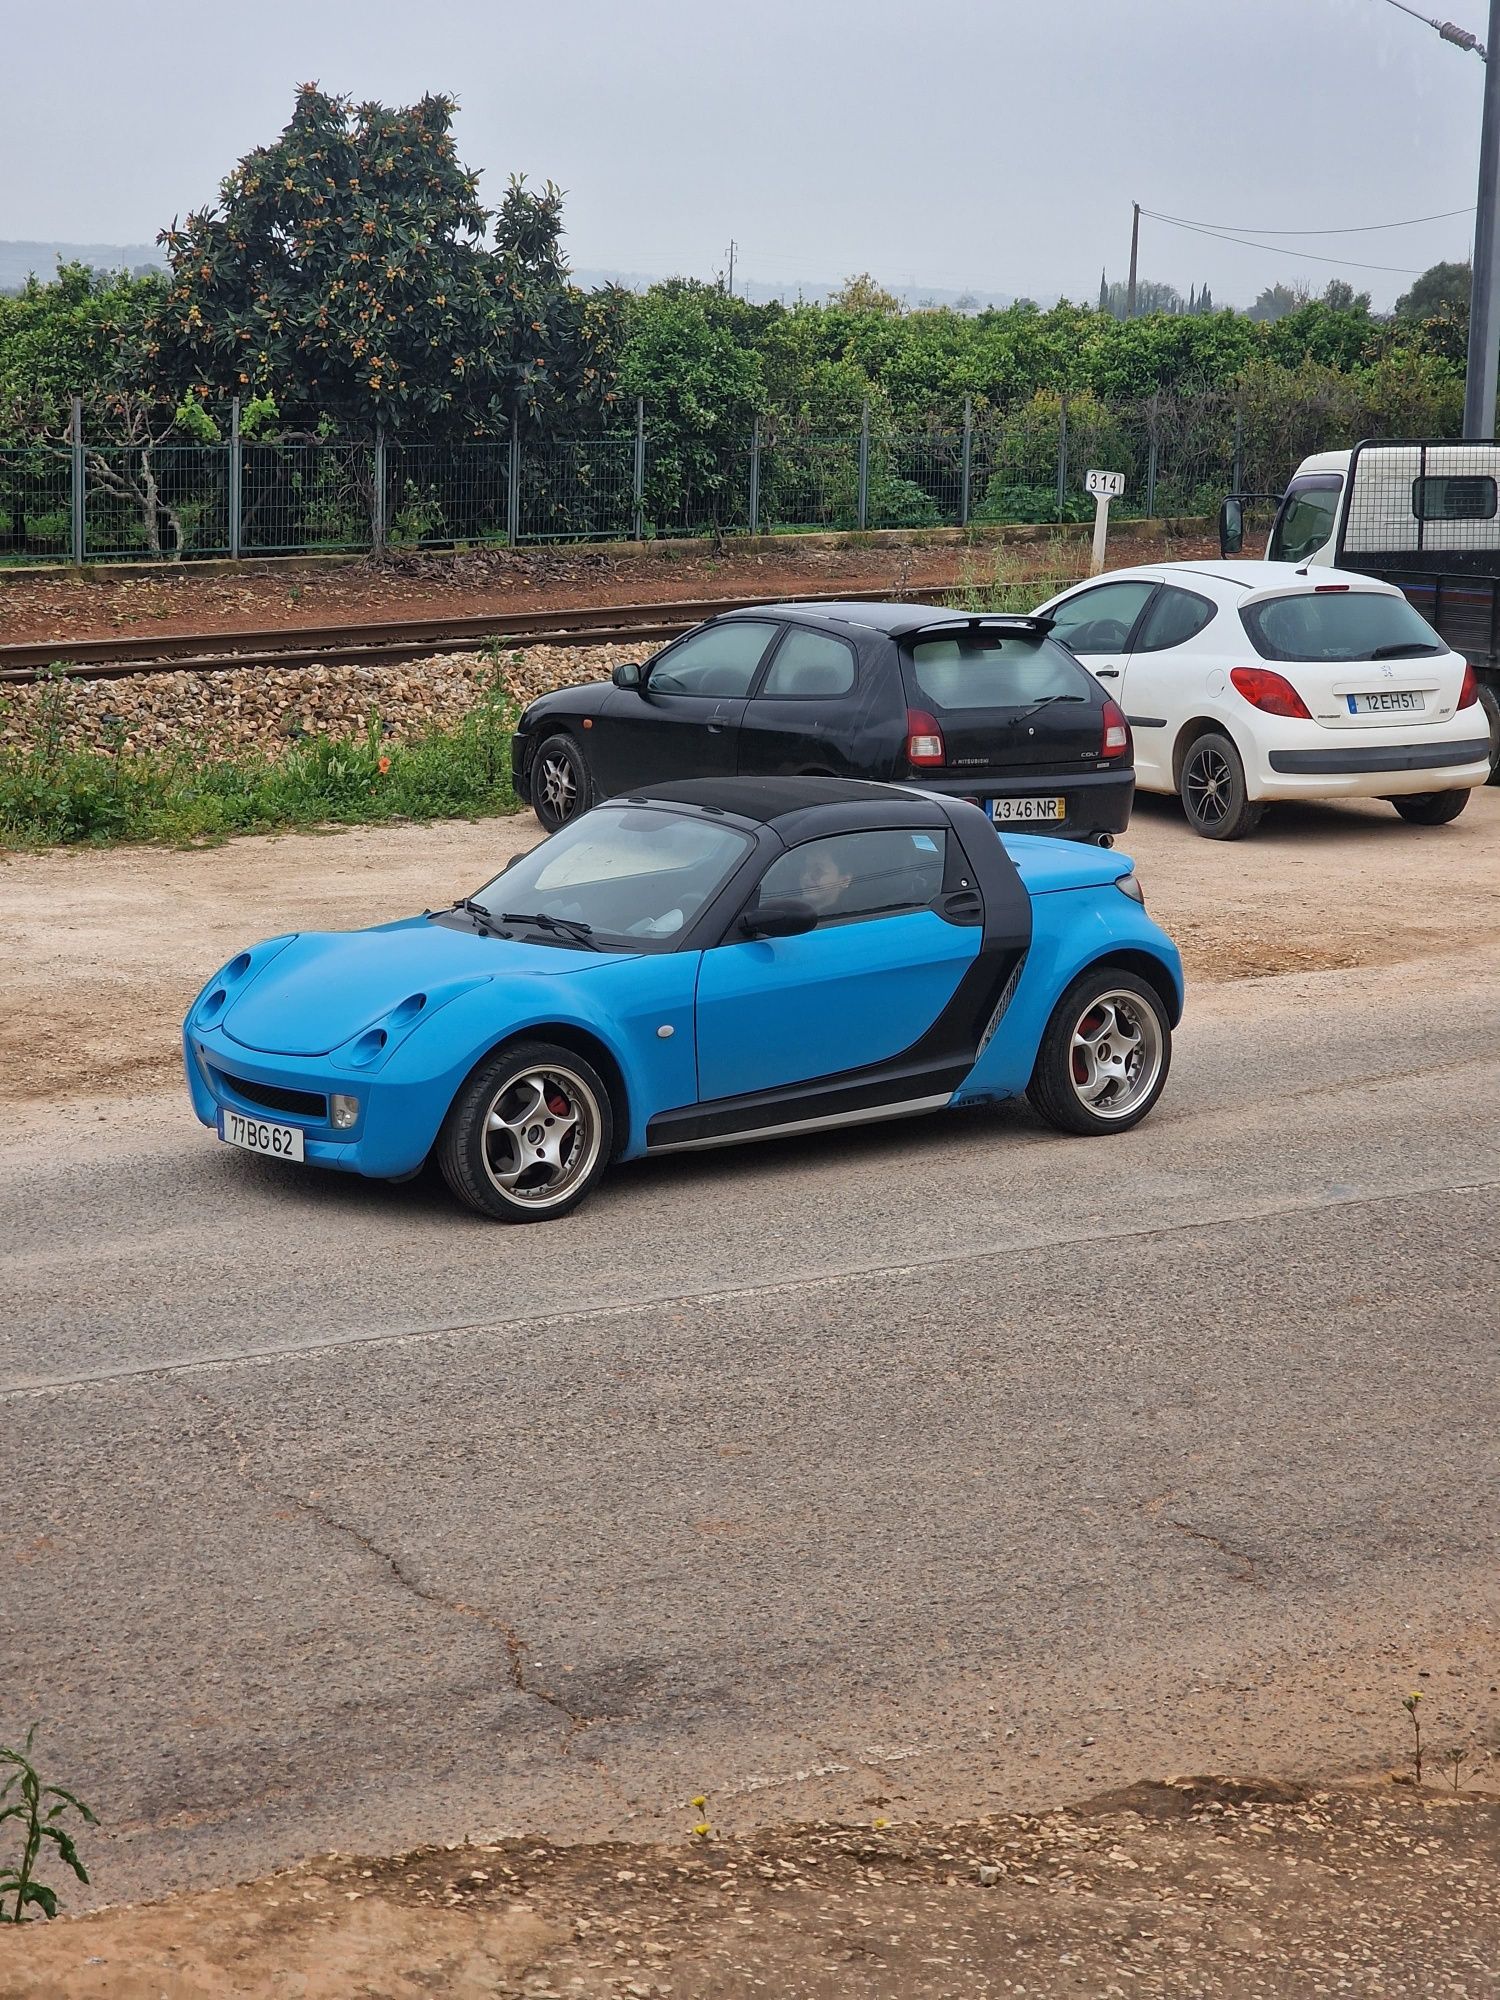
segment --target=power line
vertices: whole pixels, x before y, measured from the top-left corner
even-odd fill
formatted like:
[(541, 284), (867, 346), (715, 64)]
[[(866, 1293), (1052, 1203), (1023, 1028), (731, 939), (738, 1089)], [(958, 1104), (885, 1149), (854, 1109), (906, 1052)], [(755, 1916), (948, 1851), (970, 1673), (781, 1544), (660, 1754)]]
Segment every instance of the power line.
[(1390, 223), (1319, 229), (1279, 229), (1263, 226), (1212, 224), (1145, 211), (1156, 219), (1182, 226), (1239, 235), (1322, 236), (1386, 231), (1473, 214), (1474, 204), (1466, 208)]
[(1420, 275), (1416, 267), (1397, 267), (1319, 255), (1265, 243), (1194, 224), (1185, 223), (1155, 212), (1142, 209), (1142, 214), (1172, 226), (1214, 239), (1256, 249), (1272, 256), (1291, 257), (1322, 264), (1408, 276)]
[(1412, 7), (1405, 4), (1405, 0), (1387, 0), (1389, 4), (1411, 17), (1434, 29), (1445, 40), (1465, 50), (1477, 53), (1482, 60), (1488, 60), (1486, 47), (1475, 34), (1452, 23), (1426, 16)]

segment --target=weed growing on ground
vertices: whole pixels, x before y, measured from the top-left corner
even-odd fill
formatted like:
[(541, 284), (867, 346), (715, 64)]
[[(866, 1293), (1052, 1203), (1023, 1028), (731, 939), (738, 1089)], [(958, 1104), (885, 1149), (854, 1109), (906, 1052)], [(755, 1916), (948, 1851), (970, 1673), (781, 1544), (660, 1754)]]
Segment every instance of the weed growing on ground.
[(1420, 1787), (1422, 1783), (1423, 1757), (1421, 1734), (1421, 1725), (1418, 1709), (1423, 1697), (1421, 1691), (1415, 1691), (1402, 1698), (1402, 1705), (1410, 1717), (1414, 1732), (1414, 1783)]
[(476, 704), (457, 726), (398, 741), (386, 738), (379, 717), (373, 715), (363, 736), (301, 738), (275, 757), (216, 754), (211, 743), (164, 753), (126, 751), (119, 733), (103, 749), (69, 750), (64, 747), (61, 692), (44, 691), (33, 743), (27, 750), (0, 751), (0, 841), (26, 846), (133, 841), (189, 842), (324, 823), (359, 824), (401, 819), (424, 820), (515, 811), (518, 807), (509, 772), (516, 711), (498, 661)]
[(28, 1911), (38, 1908), (47, 1920), (57, 1916), (57, 1891), (35, 1879), (34, 1870), (44, 1847), (49, 1844), (82, 1884), (90, 1880), (70, 1835), (60, 1821), (71, 1810), (89, 1824), (98, 1824), (95, 1814), (72, 1793), (58, 1786), (43, 1786), (30, 1759), (36, 1728), (33, 1724), (20, 1751), (0, 1746), (0, 1770), (10, 1766), (10, 1774), (0, 1786), (0, 1827), (15, 1823), (23, 1844), (18, 1864), (0, 1868), (0, 1923), (28, 1922)]
[(1001, 547), (995, 551), (990, 575), (982, 576), (969, 556), (965, 560), (962, 584), (946, 598), (948, 607), (973, 613), (1029, 612), (1059, 591), (1077, 581), (1078, 548), (1059, 537), (1051, 537), (1046, 548), (1045, 575), (1022, 575), (1030, 552)]

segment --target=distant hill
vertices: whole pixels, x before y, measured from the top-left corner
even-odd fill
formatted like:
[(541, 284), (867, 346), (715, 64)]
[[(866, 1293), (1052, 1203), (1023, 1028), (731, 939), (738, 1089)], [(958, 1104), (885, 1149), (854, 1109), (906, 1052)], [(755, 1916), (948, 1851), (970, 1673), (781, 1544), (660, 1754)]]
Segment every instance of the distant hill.
[[(891, 283), (885, 287), (907, 307), (946, 306), (972, 311), (994, 308), (1002, 309), (1015, 303), (1016, 295), (977, 290), (964, 291), (928, 286), (907, 286)], [(736, 273), (735, 293), (755, 303), (771, 301), (821, 303), (841, 287), (842, 281), (773, 282), (747, 277), (743, 279)], [(629, 271), (619, 268), (597, 269), (576, 268), (571, 280), (583, 289), (596, 289), (612, 283), (640, 292), (661, 281), (662, 275)], [(1051, 297), (1037, 301), (1043, 304), (1055, 302)]]
[(54, 276), (58, 262), (80, 262), (98, 269), (139, 271), (143, 269), (165, 269), (165, 260), (159, 247), (153, 244), (112, 245), (47, 242), (0, 241), (0, 290), (14, 291), (20, 288), (32, 273), (45, 282)]

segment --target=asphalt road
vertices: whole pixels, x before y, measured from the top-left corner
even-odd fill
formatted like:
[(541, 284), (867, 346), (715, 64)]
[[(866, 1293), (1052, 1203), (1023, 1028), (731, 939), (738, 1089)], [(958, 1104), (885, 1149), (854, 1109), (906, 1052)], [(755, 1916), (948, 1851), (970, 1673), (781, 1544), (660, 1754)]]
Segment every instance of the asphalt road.
[(421, 1841), (526, 1829), (573, 1836), (683, 1829), (701, 1792), (716, 1823), (1050, 1802), (1166, 1770), (1345, 1771), (1402, 1755), (1406, 1687), (1423, 1686), (1433, 1744), (1500, 1726), (1500, 1367), (1500, 954), (1245, 982), (1197, 994), (1164, 1103), (1139, 1132), (1100, 1143), (1055, 1138), (1016, 1108), (624, 1169), (564, 1223), (507, 1231), (458, 1214), (438, 1188), (368, 1186), (261, 1164), (218, 1147), (174, 1096), (56, 1107), (13, 1129), (0, 1158), (0, 1742), (39, 1716), (47, 1766), (100, 1810), (95, 1893), (104, 1900), (253, 1872), (317, 1849), (394, 1851)]

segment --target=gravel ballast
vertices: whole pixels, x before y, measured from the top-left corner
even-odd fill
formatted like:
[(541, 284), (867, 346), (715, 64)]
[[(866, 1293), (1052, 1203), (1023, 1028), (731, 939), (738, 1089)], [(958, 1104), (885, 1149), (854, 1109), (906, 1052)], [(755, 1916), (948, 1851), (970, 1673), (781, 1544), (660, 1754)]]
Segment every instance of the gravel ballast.
[(283, 669), (231, 668), (210, 672), (167, 672), (102, 679), (64, 679), (11, 686), (0, 695), (0, 746), (25, 752), (52, 735), (65, 749), (155, 753), (185, 750), (206, 756), (272, 755), (312, 736), (345, 737), (364, 733), (375, 719), (386, 736), (400, 740), (455, 726), (497, 681), (519, 708), (550, 689), (607, 677), (616, 661), (641, 657), (643, 645), (619, 642), (599, 647), (536, 646), (495, 656), (449, 653), (394, 665), (331, 663)]

